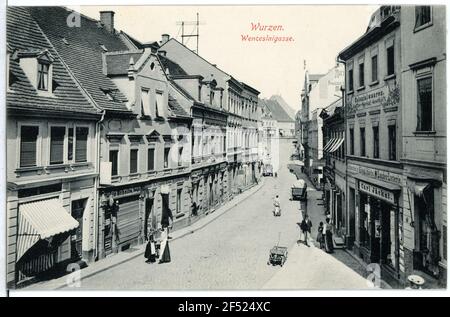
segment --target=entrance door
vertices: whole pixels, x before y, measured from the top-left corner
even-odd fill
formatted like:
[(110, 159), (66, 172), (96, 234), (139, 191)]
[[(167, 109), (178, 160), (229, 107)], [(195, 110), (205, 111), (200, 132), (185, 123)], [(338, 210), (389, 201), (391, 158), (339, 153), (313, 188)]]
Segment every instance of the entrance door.
[(72, 259), (81, 259), (82, 255), (82, 244), (83, 216), (87, 201), (87, 199), (82, 199), (80, 200), (76, 200), (72, 202), (71, 214), (73, 218), (77, 220), (79, 224), (75, 231), (71, 237), (71, 255)]
[(144, 239), (147, 240), (149, 236), (149, 234), (152, 230), (156, 229), (156, 223), (155, 224), (153, 220), (156, 222), (156, 217), (155, 219), (153, 211), (154, 205), (154, 199), (152, 198), (147, 198), (145, 201), (145, 210), (144, 231)]
[(391, 214), (390, 210), (389, 205), (383, 202), (381, 205), (381, 248), (380, 252), (381, 256), (381, 263), (392, 264), (390, 257), (391, 257), (391, 219)]

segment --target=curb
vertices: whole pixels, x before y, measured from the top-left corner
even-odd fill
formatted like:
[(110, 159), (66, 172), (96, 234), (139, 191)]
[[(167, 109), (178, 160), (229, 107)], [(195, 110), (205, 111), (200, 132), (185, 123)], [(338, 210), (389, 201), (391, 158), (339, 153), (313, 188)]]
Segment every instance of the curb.
[[(250, 197), (259, 191), (263, 186), (265, 182), (263, 177), (262, 180), (258, 184), (251, 187), (246, 190), (254, 189), (255, 190), (247, 195), (247, 196), (225, 208), (224, 210), (217, 214), (217, 216), (213, 217), (197, 228), (194, 228), (176, 237), (174, 237), (170, 240), (173, 241), (182, 238), (204, 228), (209, 224), (214, 221), (246, 199)], [(143, 255), (145, 253), (145, 249), (135, 254), (125, 259), (111, 265), (103, 268), (91, 273), (84, 275), (80, 277), (79, 281), (96, 275), (110, 269), (132, 260)], [(66, 288), (68, 286), (65, 284), (61, 286), (57, 286), (54, 290), (58, 290)], [(216, 214), (214, 212), (212, 215)], [(26, 288), (23, 289), (26, 290)]]

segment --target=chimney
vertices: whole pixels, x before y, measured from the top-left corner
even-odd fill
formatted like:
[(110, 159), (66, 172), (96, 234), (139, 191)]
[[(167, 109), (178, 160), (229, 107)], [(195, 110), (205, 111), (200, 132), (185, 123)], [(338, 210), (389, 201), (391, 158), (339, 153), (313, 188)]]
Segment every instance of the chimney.
[(100, 11), (100, 21), (105, 28), (108, 32), (113, 33), (115, 32), (114, 27), (114, 11)]
[(168, 34), (162, 34), (161, 45), (163, 45), (167, 42), (169, 41), (170, 37), (170, 35)]

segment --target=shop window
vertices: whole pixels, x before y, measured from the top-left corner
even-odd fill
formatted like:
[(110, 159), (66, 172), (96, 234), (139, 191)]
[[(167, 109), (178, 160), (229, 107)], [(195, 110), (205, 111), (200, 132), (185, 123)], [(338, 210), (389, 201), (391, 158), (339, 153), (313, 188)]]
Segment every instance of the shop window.
[(109, 155), (109, 161), (110, 161), (112, 166), (112, 170), (111, 175), (114, 176), (118, 175), (118, 157), (119, 151), (117, 150), (110, 150)]
[(21, 126), (20, 135), (20, 167), (31, 167), (37, 165), (37, 141), (39, 133), (39, 126)]
[(66, 127), (51, 127), (50, 144), (50, 163), (51, 165), (56, 164), (62, 164), (64, 161), (64, 143)]
[(363, 194), (360, 193), (360, 245), (366, 248), (370, 248), (370, 206), (368, 200), (367, 195)]
[(130, 152), (130, 174), (134, 174), (137, 173), (138, 161), (138, 149), (131, 149)]
[(432, 77), (428, 77), (426, 78), (422, 78), (417, 80), (417, 108), (418, 106), (417, 115), (417, 131), (432, 131), (432, 110), (433, 112), (432, 105)]
[(350, 145), (350, 155), (354, 155), (354, 129), (352, 128), (349, 129)]
[(148, 155), (147, 166), (148, 171), (153, 171), (155, 168), (155, 149), (153, 148), (149, 148), (148, 151)]
[(375, 158), (379, 158), (379, 130), (378, 126), (374, 126), (376, 127), (373, 127), (373, 157)]
[(378, 57), (377, 55), (373, 55), (371, 59), (371, 65), (372, 71), (371, 78), (372, 82), (374, 82), (378, 81)]
[(366, 156), (366, 141), (365, 128), (360, 128), (360, 156)]
[(87, 151), (88, 139), (89, 129), (86, 127), (76, 127), (76, 134), (75, 155), (75, 161), (78, 162), (87, 162)]
[(387, 75), (393, 75), (395, 72), (395, 65), (394, 48), (394, 44), (392, 44), (392, 45), (388, 47), (386, 51), (387, 53)]
[(431, 23), (431, 17), (432, 19), (431, 10), (431, 6), (416, 6), (415, 9), (415, 28), (419, 28), (426, 25)]
[(389, 160), (396, 160), (396, 126), (394, 125), (390, 125), (389, 127), (388, 125), (388, 130), (389, 154)]

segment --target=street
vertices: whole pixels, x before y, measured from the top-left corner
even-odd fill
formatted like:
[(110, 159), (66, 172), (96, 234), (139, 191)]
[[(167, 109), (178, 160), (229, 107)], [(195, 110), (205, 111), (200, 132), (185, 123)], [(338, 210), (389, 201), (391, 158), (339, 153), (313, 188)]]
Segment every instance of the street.
[[(244, 289), (283, 288), (299, 289), (308, 288), (367, 288), (364, 278), (330, 255), (317, 248), (297, 244), (299, 229), (297, 224), (301, 219), (298, 201), (290, 201), (290, 186), (297, 178), (286, 168), (292, 145), (290, 140), (283, 140), (280, 149), (282, 154), (278, 178), (266, 177), (264, 186), (248, 198), (205, 227), (191, 234), (170, 243), (172, 262), (163, 264), (146, 264), (143, 256), (132, 259), (122, 264), (81, 280), (81, 289), (88, 290), (154, 290), (167, 289), (180, 290), (203, 289)], [(309, 187), (308, 210), (313, 222), (312, 232), (314, 241), (318, 223), (323, 219), (323, 210), (318, 204), (319, 192)], [(280, 234), (279, 245), (288, 247), (289, 253), (285, 267), (267, 265), (269, 251), (277, 242)], [(280, 195), (282, 211), (281, 217), (274, 217), (272, 213), (272, 200), (276, 194)], [(293, 285), (292, 281), (283, 281), (298, 274), (310, 280), (306, 283), (304, 278), (300, 278), (301, 283)], [(298, 259), (307, 251), (314, 255)], [(336, 278), (330, 280), (326, 269)], [(289, 273), (295, 263), (294, 273)]]

